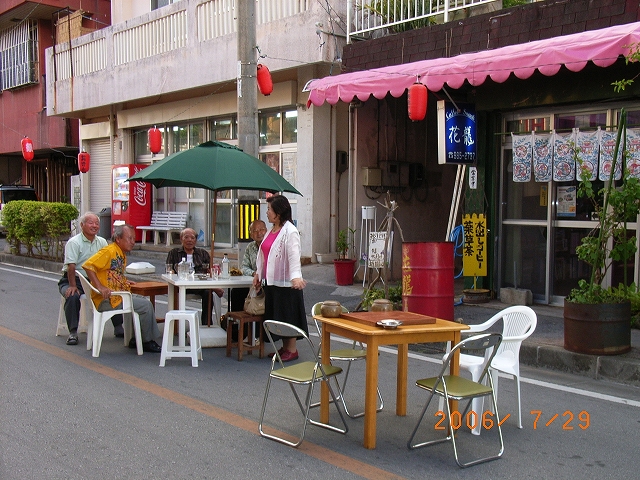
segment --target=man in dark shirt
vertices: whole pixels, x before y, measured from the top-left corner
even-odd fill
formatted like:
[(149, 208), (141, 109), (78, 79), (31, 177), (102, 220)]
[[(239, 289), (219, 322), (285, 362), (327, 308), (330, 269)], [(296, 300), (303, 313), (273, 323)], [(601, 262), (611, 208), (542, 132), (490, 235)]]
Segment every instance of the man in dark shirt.
[[(209, 273), (210, 263), (210, 254), (204, 249), (196, 247), (197, 237), (195, 230), (186, 227), (180, 234), (181, 247), (174, 248), (168, 254), (166, 261), (167, 264), (172, 264), (174, 272), (177, 273), (177, 265), (184, 259), (193, 265), (195, 273), (199, 273), (204, 274)], [(212, 299), (212, 290), (208, 289), (188, 289), (187, 293), (198, 294), (202, 299), (202, 325), (208, 325), (206, 312), (208, 312), (211, 299)], [(222, 289), (213, 289), (214, 296), (213, 320), (214, 325), (218, 323), (221, 313), (221, 306), (219, 298), (223, 296), (224, 292)]]

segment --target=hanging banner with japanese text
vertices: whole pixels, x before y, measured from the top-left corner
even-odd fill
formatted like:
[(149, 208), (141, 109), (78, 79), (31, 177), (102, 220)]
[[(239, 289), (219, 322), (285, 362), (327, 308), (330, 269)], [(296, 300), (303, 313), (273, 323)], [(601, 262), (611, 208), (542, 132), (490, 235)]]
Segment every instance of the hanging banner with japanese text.
[(470, 165), (476, 163), (477, 153), (477, 133), (475, 105), (458, 103), (455, 105), (451, 102), (441, 100), (437, 102), (438, 138), (438, 164), (455, 164)]
[(486, 236), (487, 229), (486, 224), (486, 217), (482, 214), (474, 214), (472, 215), (464, 215), (462, 223), (464, 232), (463, 261), (463, 266), (464, 276), (487, 276), (487, 259)]

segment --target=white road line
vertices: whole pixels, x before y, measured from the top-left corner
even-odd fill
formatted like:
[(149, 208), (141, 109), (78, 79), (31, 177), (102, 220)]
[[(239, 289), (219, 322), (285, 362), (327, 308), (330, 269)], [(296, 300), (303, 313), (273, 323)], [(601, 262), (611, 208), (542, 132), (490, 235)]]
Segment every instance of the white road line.
[[(10, 269), (11, 268), (0, 267), (0, 270), (27, 276), (38, 278), (50, 281), (58, 282), (60, 277), (54, 278), (47, 277), (42, 275), (34, 274), (22, 271)], [(26, 267), (20, 267), (22, 268), (29, 269)], [(35, 270), (33, 271), (37, 271), (39, 270)], [(52, 275), (54, 275), (53, 272)]]
[[(584, 396), (612, 402), (636, 407), (640, 407), (640, 401), (632, 400), (584, 390), (571, 387), (563, 386), (542, 381), (521, 377), (521, 382), (540, 386), (552, 389)], [(505, 378), (509, 378), (507, 375)]]

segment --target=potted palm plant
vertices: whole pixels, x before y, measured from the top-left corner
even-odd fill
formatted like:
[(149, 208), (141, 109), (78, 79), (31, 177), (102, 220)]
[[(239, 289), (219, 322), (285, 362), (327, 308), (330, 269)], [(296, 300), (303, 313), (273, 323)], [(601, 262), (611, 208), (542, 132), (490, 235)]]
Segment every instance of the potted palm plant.
[[(627, 283), (627, 265), (636, 252), (636, 238), (627, 231), (626, 225), (628, 221), (636, 221), (640, 208), (640, 182), (629, 174), (626, 168), (626, 154), (623, 150), (622, 139), (626, 138), (626, 111), (622, 109), (609, 180), (601, 190), (595, 190), (590, 180), (590, 173), (581, 162), (579, 149), (574, 149), (574, 154), (582, 174), (577, 194), (591, 201), (595, 218), (599, 221), (597, 227), (586, 236), (576, 250), (577, 257), (591, 266), (590, 280), (582, 279), (564, 300), (564, 348), (574, 352), (590, 354), (622, 354), (630, 349), (631, 309), (630, 298), (637, 295), (636, 285)], [(621, 262), (624, 274), (623, 283), (617, 286), (604, 284), (608, 272), (612, 267), (614, 261)], [(622, 161), (622, 178), (617, 183), (614, 179), (617, 161)], [(619, 160), (618, 151), (623, 152)]]
[(336, 250), (339, 258), (334, 260), (334, 266), (336, 278), (336, 283), (339, 285), (352, 285), (353, 283), (354, 267), (356, 260), (350, 256), (350, 250), (352, 250), (354, 245), (353, 238), (354, 238), (355, 230), (351, 228), (340, 230), (336, 242)]

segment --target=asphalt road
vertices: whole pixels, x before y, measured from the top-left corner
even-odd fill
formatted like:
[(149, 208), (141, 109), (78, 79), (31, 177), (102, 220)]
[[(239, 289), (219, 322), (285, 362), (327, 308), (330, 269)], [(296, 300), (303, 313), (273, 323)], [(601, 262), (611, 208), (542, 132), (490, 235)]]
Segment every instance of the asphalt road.
[[(637, 475), (640, 416), (640, 389), (546, 370), (523, 367), (523, 429), (516, 428), (514, 381), (500, 379), (499, 410), (503, 418), (510, 413), (502, 428), (505, 444), (505, 455), (499, 460), (462, 470), (455, 465), (450, 443), (410, 452), (405, 445), (427, 396), (413, 385), (413, 380), (438, 373), (437, 355), (410, 354), (409, 368), (408, 416), (395, 416), (395, 350), (384, 349), (380, 357), (380, 385), (386, 406), (378, 416), (377, 450), (362, 448), (362, 419), (348, 420), (349, 433), (342, 435), (309, 426), (303, 445), (297, 450), (260, 437), (257, 428), (270, 362), (249, 355), (241, 362), (225, 356), (225, 348), (205, 349), (199, 368), (192, 368), (188, 359), (168, 360), (165, 368), (158, 367), (159, 355), (146, 353), (140, 357), (114, 337), (108, 325), (99, 359), (84, 348), (85, 335), (80, 335), (80, 346), (65, 346), (65, 337), (54, 337), (60, 298), (56, 286), (58, 275), (0, 264), (0, 479), (120, 479), (124, 478), (231, 479), (261, 479), (275, 477), (298, 479), (405, 478), (558, 478), (629, 479)], [(289, 391), (282, 389), (269, 416), (281, 431), (290, 428), (298, 413)], [(491, 428), (478, 437), (460, 432), (460, 448), (468, 454), (497, 446), (497, 428)], [(329, 298), (348, 301), (335, 287), (310, 284), (305, 291), (307, 305)], [(362, 404), (363, 368), (359, 365), (352, 368), (347, 395), (355, 408)], [(434, 434), (435, 407), (425, 434)], [(160, 296), (157, 312), (167, 308)]]

